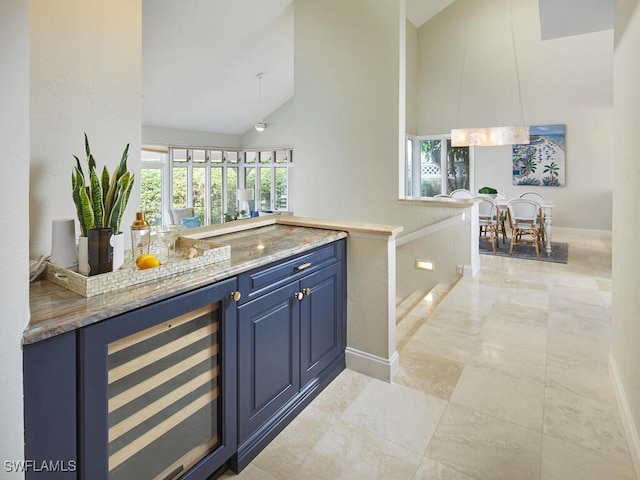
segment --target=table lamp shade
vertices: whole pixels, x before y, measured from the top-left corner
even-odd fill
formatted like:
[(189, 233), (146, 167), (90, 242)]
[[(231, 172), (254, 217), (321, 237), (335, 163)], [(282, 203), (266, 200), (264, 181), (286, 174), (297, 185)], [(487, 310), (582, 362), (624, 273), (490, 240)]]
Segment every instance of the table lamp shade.
[(252, 189), (238, 189), (237, 192), (237, 196), (238, 200), (242, 202), (252, 200), (254, 197), (254, 190)]

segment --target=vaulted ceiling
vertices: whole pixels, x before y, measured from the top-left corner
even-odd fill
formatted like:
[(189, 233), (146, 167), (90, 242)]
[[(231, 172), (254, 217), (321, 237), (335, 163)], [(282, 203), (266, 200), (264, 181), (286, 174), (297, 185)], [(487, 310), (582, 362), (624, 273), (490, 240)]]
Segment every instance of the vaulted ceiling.
[[(293, 96), (293, 4), (291, 0), (143, 0), (143, 124), (217, 133), (241, 134), (252, 128), (254, 123), (275, 110)], [(613, 18), (613, 0), (539, 0), (542, 38), (548, 39), (612, 28)], [(419, 27), (456, 0), (406, 0), (408, 20)], [(256, 77), (259, 72), (264, 74), (260, 83)]]

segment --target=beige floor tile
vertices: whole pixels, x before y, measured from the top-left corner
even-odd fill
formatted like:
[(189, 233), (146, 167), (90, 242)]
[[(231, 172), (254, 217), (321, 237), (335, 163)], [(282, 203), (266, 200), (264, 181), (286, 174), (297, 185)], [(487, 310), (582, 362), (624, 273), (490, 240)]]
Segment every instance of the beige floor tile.
[(549, 330), (547, 340), (547, 354), (553, 358), (561, 360), (590, 364), (604, 368), (608, 368), (608, 358), (610, 350), (610, 342), (590, 336), (566, 333), (561, 331)]
[(495, 321), (489, 319), (484, 325), (479, 335), (479, 340), (484, 343), (489, 343), (516, 347), (539, 351), (546, 351), (546, 335), (547, 329), (542, 327)]
[(592, 306), (589, 306), (581, 311), (568, 312), (556, 311), (552, 309), (549, 313), (548, 327), (550, 331), (558, 331), (568, 333), (590, 336), (600, 339), (610, 341), (611, 337), (611, 324), (608, 310), (603, 307)]
[[(559, 296), (551, 293), (549, 302), (549, 306), (551, 313), (566, 314), (587, 318), (606, 321), (610, 321), (611, 317), (609, 308), (603, 305), (583, 302), (570, 296)], [(596, 288), (589, 290), (594, 293), (600, 291)]]
[(548, 356), (547, 360), (546, 381), (547, 386), (562, 389), (577, 395), (613, 405), (616, 405), (616, 400), (614, 395), (608, 370), (606, 368), (558, 357)]
[(599, 294), (600, 290), (597, 283), (594, 278), (595, 288), (588, 288), (570, 287), (563, 285), (555, 286), (551, 295), (554, 303), (559, 301), (555, 299), (565, 299), (569, 298), (574, 301), (582, 304), (599, 306), (604, 307), (605, 305), (600, 295)]
[(281, 480), (277, 478), (262, 470), (258, 467), (250, 463), (243, 471), (238, 474), (236, 474), (230, 470), (228, 470), (219, 477), (219, 480)]
[(446, 406), (446, 401), (400, 385), (380, 381), (373, 379), (344, 413), (341, 418), (346, 421), (422, 455), (428, 444)]
[(399, 320), (405, 317), (425, 296), (427, 292), (418, 291), (414, 291), (400, 302), (396, 307), (396, 318)]
[(447, 465), (481, 480), (532, 480), (540, 478), (541, 447), (541, 433), (496, 418), (455, 404), (449, 404), (427, 450), (427, 457)]
[(400, 352), (412, 338), (415, 334), (426, 322), (426, 317), (418, 316), (410, 314), (404, 317), (396, 326), (396, 349)]
[(354, 399), (361, 393), (372, 378), (368, 376), (349, 369), (344, 369), (340, 374), (330, 385), (326, 387), (312, 403), (313, 407), (332, 415), (339, 416), (346, 410)]
[(430, 459), (427, 457), (423, 457), (422, 461), (413, 479), (414, 480), (473, 480), (475, 479), (459, 471), (435, 461)]
[(542, 427), (544, 400), (544, 383), (519, 380), (509, 376), (502, 375), (491, 369), (466, 365), (449, 401), (502, 419), (538, 431), (542, 432)]
[(522, 310), (526, 311), (528, 308), (548, 310), (549, 306), (549, 294), (546, 290), (541, 292), (535, 289), (527, 288), (519, 288), (507, 287), (502, 289), (499, 299), (497, 302), (500, 305), (509, 305), (514, 310)]
[(286, 478), (286, 480), (331, 480), (380, 479), (411, 480), (415, 473), (421, 460), (422, 456), (395, 443), (382, 438), (347, 422), (338, 419), (333, 426), (308, 454), (303, 463)]
[[(476, 336), (464, 334), (446, 329), (424, 324), (414, 333), (410, 340), (412, 348), (433, 355), (460, 363), (464, 363), (471, 351), (476, 341)], [(403, 350), (399, 350), (401, 356)]]
[(478, 282), (462, 279), (456, 286), (446, 297), (443, 303), (446, 306), (455, 306), (467, 310), (472, 309), (478, 312), (485, 312), (489, 310), (500, 293), (500, 286), (492, 283)]
[(494, 322), (519, 323), (539, 327), (546, 328), (548, 320), (548, 309), (533, 307), (522, 308), (518, 307), (514, 307), (505, 294), (505, 298), (497, 301), (487, 315), (487, 320)]
[(329, 429), (336, 418), (328, 414), (309, 406), (270, 443), (252, 462), (255, 466), (277, 478), (287, 478), (294, 469), (300, 465), (308, 453)]
[(625, 435), (617, 406), (603, 403), (554, 388), (547, 388), (545, 394), (544, 434), (559, 438), (577, 445), (609, 455), (627, 458), (629, 454)]
[(542, 465), (542, 480), (632, 480), (636, 479), (630, 459), (622, 459), (618, 457), (612, 457), (559, 439), (544, 435), (543, 442)]
[(400, 369), (393, 381), (398, 384), (429, 394), (442, 399), (448, 400), (456, 385), (463, 368), (463, 364), (425, 353), (408, 344), (403, 350), (400, 356)]
[(474, 347), (474, 349), (468, 358), (466, 364), (490, 368), (501, 374), (506, 375), (522, 380), (541, 383), (545, 384), (546, 360), (546, 355), (544, 351), (540, 350), (531, 350), (524, 348), (507, 345), (498, 345), (490, 343), (478, 342)]
[(486, 317), (486, 313), (481, 313), (474, 310), (464, 310), (460, 308), (443, 305), (426, 319), (426, 324), (433, 326), (442, 328), (469, 335), (477, 335), (480, 331), (484, 323)]

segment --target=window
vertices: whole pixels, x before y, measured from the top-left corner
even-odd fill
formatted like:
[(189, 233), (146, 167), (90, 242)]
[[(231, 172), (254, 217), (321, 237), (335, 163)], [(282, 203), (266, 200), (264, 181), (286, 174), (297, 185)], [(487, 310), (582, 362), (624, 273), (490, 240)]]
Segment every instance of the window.
[(407, 136), (406, 143), (404, 190), (406, 197), (432, 197), (438, 194), (448, 194), (454, 190), (463, 188), (473, 191), (472, 180), (473, 156), (473, 150), (468, 147), (451, 147), (450, 135), (439, 135), (437, 136)]
[(169, 181), (168, 154), (167, 152), (143, 149), (141, 155), (141, 169), (140, 182), (141, 196), (140, 207), (152, 227), (156, 227), (162, 225), (162, 212), (169, 208)]
[(202, 225), (222, 223), (226, 214), (234, 215), (238, 210), (237, 189), (254, 189), (254, 200), (249, 202), (250, 210), (290, 210), (288, 191), (290, 167), (292, 168), (292, 151), (287, 149), (250, 151), (212, 149), (170, 148), (171, 202), (169, 208), (193, 207), (195, 215), (199, 217)]

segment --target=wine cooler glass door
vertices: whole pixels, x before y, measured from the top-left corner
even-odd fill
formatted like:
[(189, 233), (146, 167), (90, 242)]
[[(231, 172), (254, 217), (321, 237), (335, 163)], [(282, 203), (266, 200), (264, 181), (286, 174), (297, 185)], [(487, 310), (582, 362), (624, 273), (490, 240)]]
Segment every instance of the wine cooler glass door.
[[(106, 425), (102, 430), (106, 436), (106, 458), (104, 462), (109, 480), (149, 479), (177, 479), (184, 475), (205, 458), (224, 446), (225, 421), (224, 380), (224, 301), (217, 301), (175, 314), (151, 326), (103, 343), (104, 347), (97, 347), (106, 362), (106, 375), (104, 387), (104, 401), (92, 401), (106, 408)], [(86, 451), (85, 459), (89, 461), (95, 453)], [(176, 308), (163, 310), (166, 316)], [(95, 382), (88, 378), (87, 387)]]

